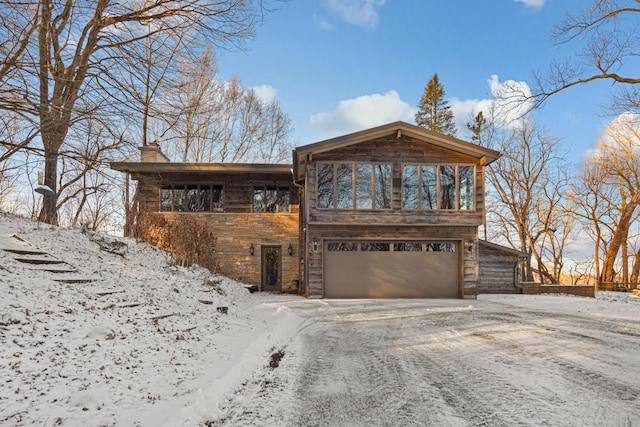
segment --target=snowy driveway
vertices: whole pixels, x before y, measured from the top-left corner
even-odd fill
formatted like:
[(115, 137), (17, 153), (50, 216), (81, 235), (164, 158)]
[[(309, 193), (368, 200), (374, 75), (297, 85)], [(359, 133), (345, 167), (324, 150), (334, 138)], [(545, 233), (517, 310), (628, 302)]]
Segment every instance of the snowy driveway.
[(638, 321), (639, 302), (628, 302), (622, 311), (607, 310), (606, 301), (554, 296), (494, 296), (475, 301), (455, 300), (348, 300), (294, 301), (282, 303), (301, 318), (301, 325), (278, 368), (257, 373), (221, 407), (224, 417), (210, 425), (369, 426), (373, 425), (480, 426), (640, 426), (640, 325)]

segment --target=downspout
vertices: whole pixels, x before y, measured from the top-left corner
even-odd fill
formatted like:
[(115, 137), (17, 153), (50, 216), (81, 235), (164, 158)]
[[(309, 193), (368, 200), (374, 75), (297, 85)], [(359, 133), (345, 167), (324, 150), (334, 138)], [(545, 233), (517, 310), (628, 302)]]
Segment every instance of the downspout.
[(523, 293), (523, 289), (519, 281), (519, 276), (518, 271), (521, 260), (519, 257), (514, 266), (514, 284), (517, 289), (519, 289), (519, 293), (521, 294)]
[(291, 169), (293, 185), (301, 191), (303, 197), (299, 197), (299, 238), (298, 242), (299, 246), (299, 269), (300, 267), (298, 278), (299, 279), (298, 294), (307, 294), (307, 283), (305, 271), (306, 253), (308, 245), (307, 244), (306, 221), (303, 219), (306, 214), (307, 204), (302, 201), (306, 198), (306, 192), (305, 187), (297, 182), (297, 158), (295, 150), (293, 152), (293, 164), (294, 168)]

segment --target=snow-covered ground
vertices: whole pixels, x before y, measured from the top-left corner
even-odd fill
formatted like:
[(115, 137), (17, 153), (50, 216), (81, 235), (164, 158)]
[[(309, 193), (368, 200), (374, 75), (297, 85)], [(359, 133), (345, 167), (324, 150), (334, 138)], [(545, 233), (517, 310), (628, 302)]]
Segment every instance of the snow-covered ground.
[[(176, 267), (166, 252), (123, 238), (126, 252), (112, 238), (53, 227), (0, 213), (0, 425), (76, 426), (319, 425), (640, 425), (640, 300), (628, 294), (599, 293), (595, 299), (566, 296), (535, 296), (513, 295), (482, 296), (477, 300), (307, 300), (293, 296), (250, 293), (241, 284), (196, 267)], [(58, 259), (67, 264), (26, 264), (19, 258)], [(44, 269), (69, 270), (53, 274)], [(41, 251), (49, 255), (24, 254)]]
[[(279, 304), (297, 297), (251, 294), (239, 283), (197, 267), (177, 267), (166, 253), (146, 244), (120, 238), (128, 247), (123, 256), (101, 250), (97, 242), (102, 238), (102, 244), (113, 239), (36, 223), (0, 213), (0, 425), (77, 426), (119, 425), (124, 426), (197, 425), (217, 417), (217, 404), (227, 392), (239, 386), (249, 373), (263, 369), (267, 372), (271, 354), (286, 344), (300, 326), (298, 318)], [(68, 264), (36, 265), (19, 262), (16, 258), (30, 258), (4, 249), (35, 252), (42, 251)], [(70, 273), (50, 273), (43, 269), (78, 270)], [(87, 283), (63, 283), (55, 280), (91, 280)], [(218, 311), (218, 307), (228, 307), (227, 315)], [(112, 243), (111, 249), (121, 249)]]

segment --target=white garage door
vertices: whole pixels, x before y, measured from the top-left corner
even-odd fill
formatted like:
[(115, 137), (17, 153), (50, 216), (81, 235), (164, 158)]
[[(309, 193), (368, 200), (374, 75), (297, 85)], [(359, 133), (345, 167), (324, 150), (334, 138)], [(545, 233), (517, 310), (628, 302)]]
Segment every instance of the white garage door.
[(457, 242), (435, 242), (345, 241), (327, 241), (324, 248), (324, 297), (329, 298), (456, 298), (460, 297), (459, 286), (459, 258)]

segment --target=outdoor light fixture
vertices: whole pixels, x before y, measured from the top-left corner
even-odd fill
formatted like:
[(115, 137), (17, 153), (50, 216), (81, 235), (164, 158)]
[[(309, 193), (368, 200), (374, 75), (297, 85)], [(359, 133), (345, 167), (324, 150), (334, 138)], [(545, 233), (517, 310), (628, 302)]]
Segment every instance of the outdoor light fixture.
[(293, 248), (290, 242), (289, 244), (288, 249), (288, 253), (291, 257), (293, 254)]
[(313, 242), (313, 248), (314, 252), (318, 250), (318, 241), (314, 239)]
[(255, 249), (253, 245), (253, 244), (252, 242), (249, 248), (249, 252), (251, 256), (253, 256), (255, 251)]

